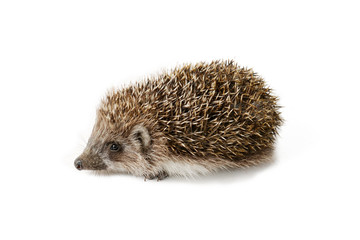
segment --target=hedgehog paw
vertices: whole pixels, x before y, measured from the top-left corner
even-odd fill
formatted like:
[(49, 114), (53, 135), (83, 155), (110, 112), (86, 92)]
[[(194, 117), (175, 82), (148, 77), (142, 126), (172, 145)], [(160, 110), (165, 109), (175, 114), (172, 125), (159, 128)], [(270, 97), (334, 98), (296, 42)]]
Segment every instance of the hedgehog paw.
[(169, 176), (167, 172), (163, 171), (159, 172), (156, 176), (157, 178), (157, 182), (158, 181), (162, 180), (168, 177)]
[(148, 174), (144, 175), (144, 181), (157, 179), (157, 181), (163, 180), (164, 179), (168, 177), (169, 176), (167, 172), (163, 171), (160, 172), (156, 173), (158, 174)]

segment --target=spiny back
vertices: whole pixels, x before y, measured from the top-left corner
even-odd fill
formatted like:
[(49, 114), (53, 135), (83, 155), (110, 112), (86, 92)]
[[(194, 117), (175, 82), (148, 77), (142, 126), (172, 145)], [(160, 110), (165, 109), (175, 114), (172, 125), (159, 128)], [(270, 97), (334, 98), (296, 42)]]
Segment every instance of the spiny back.
[(232, 61), (214, 61), (209, 63), (188, 64), (157, 76), (149, 78), (144, 82), (110, 93), (100, 106), (99, 113), (107, 119), (108, 123), (114, 125), (124, 133), (129, 131), (133, 125), (141, 122), (149, 127), (150, 132), (160, 131), (164, 134), (168, 141), (169, 148), (173, 153), (197, 156), (215, 156), (234, 160), (262, 149), (271, 147), (281, 121), (277, 103), (277, 98), (271, 95), (271, 90), (265, 86), (264, 80), (251, 70), (239, 67)]

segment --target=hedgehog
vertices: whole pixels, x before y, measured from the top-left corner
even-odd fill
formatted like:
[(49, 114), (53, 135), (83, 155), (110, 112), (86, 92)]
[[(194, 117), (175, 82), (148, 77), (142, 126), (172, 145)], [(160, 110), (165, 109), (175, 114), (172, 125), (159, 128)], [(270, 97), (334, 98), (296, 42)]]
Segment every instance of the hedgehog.
[(272, 89), (266, 86), (264, 80), (251, 69), (239, 66), (232, 60), (218, 60), (207, 63), (186, 64), (147, 78), (140, 82), (133, 83), (126, 87), (110, 90), (102, 100), (97, 110), (96, 121), (89, 139), (84, 151), (74, 162), (76, 168), (114, 174), (121, 173), (144, 177), (144, 180), (151, 179), (161, 180), (169, 176), (193, 177), (225, 170), (255, 166), (269, 161), (273, 152), (275, 139), (282, 121), (279, 110), (278, 98), (272, 94)]

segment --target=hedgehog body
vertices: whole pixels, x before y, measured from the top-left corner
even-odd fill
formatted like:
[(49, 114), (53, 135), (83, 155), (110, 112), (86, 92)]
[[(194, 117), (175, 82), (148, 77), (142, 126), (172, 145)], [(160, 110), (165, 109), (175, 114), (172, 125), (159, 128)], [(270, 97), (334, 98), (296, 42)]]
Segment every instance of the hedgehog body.
[(75, 162), (75, 166), (79, 169), (89, 169), (110, 172), (123, 172), (145, 177), (147, 179), (157, 178), (162, 179), (169, 175), (195, 176), (214, 172), (222, 169), (241, 168), (257, 165), (269, 159), (277, 131), (282, 121), (280, 115), (276, 97), (272, 95), (262, 78), (257, 75), (251, 70), (240, 67), (232, 61), (214, 61), (210, 63), (189, 64), (147, 79), (123, 89), (110, 91), (101, 103), (98, 109), (96, 122), (87, 145), (83, 153)]

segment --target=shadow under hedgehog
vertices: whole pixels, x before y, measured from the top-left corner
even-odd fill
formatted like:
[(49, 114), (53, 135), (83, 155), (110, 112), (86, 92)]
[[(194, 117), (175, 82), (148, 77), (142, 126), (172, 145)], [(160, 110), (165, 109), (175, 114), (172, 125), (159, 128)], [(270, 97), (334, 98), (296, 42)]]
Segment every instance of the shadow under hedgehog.
[(264, 80), (251, 70), (238, 66), (233, 60), (228, 61), (215, 61), (208, 63), (188, 64), (149, 78), (123, 89), (110, 91), (102, 101), (97, 111), (96, 122), (84, 151), (75, 161), (75, 167), (80, 170), (86, 169), (110, 173), (128, 173), (148, 179), (156, 178), (160, 180), (173, 175), (189, 177), (208, 174), (219, 170), (250, 167), (267, 161), (271, 156), (273, 145), (278, 129), (282, 122), (276, 97), (271, 94), (271, 89), (265, 86)]

